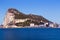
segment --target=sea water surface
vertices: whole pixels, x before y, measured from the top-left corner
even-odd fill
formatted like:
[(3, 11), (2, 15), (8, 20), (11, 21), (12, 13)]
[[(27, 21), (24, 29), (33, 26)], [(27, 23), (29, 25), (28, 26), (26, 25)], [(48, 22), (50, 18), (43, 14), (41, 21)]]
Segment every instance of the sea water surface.
[(60, 40), (60, 28), (0, 28), (0, 40)]

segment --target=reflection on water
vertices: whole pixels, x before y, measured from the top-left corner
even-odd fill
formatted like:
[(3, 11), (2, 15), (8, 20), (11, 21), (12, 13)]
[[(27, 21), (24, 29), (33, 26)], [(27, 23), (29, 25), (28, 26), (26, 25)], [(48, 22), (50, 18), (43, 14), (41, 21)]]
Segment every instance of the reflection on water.
[(0, 40), (60, 40), (60, 29), (58, 28), (10, 28), (6, 29), (0, 29)]

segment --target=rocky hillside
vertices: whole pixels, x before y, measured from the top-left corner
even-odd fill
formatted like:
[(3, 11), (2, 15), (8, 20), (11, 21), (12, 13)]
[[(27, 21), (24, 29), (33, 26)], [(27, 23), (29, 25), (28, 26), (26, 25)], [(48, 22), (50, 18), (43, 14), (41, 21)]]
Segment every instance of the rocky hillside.
[(24, 12), (21, 12), (14, 8), (9, 8), (4, 19), (3, 26), (4, 28), (17, 27), (24, 27), (29, 26), (27, 27), (34, 26), (39, 26), (40, 27), (43, 23), (43, 26), (47, 27), (51, 26), (49, 27), (59, 27), (56, 25), (59, 25), (48, 20), (42, 16), (41, 15), (29, 14), (28, 15), (23, 13)]
[(36, 21), (39, 22), (42, 20), (44, 22), (52, 22), (48, 20), (47, 19), (40, 15), (36, 15), (32, 14), (27, 15), (23, 13), (18, 11), (17, 9), (11, 8), (7, 10), (11, 13), (14, 13), (15, 17), (15, 19), (23, 19), (28, 18), (34, 20), (36, 23)]

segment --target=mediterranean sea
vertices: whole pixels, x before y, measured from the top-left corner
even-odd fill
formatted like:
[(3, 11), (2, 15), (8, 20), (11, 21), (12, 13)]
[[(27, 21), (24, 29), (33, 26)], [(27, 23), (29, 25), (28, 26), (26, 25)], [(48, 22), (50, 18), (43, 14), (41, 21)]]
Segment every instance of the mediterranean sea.
[(60, 28), (0, 28), (0, 40), (60, 40)]

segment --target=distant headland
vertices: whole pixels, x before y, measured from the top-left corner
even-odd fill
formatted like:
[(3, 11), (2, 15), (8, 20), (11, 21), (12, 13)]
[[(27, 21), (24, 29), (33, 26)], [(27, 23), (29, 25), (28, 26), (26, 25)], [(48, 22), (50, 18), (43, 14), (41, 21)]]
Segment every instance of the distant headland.
[(50, 27), (55, 28), (59, 26), (57, 23), (52, 22), (48, 20), (42, 16), (41, 15), (29, 14), (28, 15), (21, 12), (14, 8), (9, 8), (6, 13), (4, 20), (3, 25), (0, 25), (4, 27), (2, 28), (22, 28), (29, 27), (27, 28), (32, 27), (44, 27), (42, 28), (46, 27), (49, 28)]

